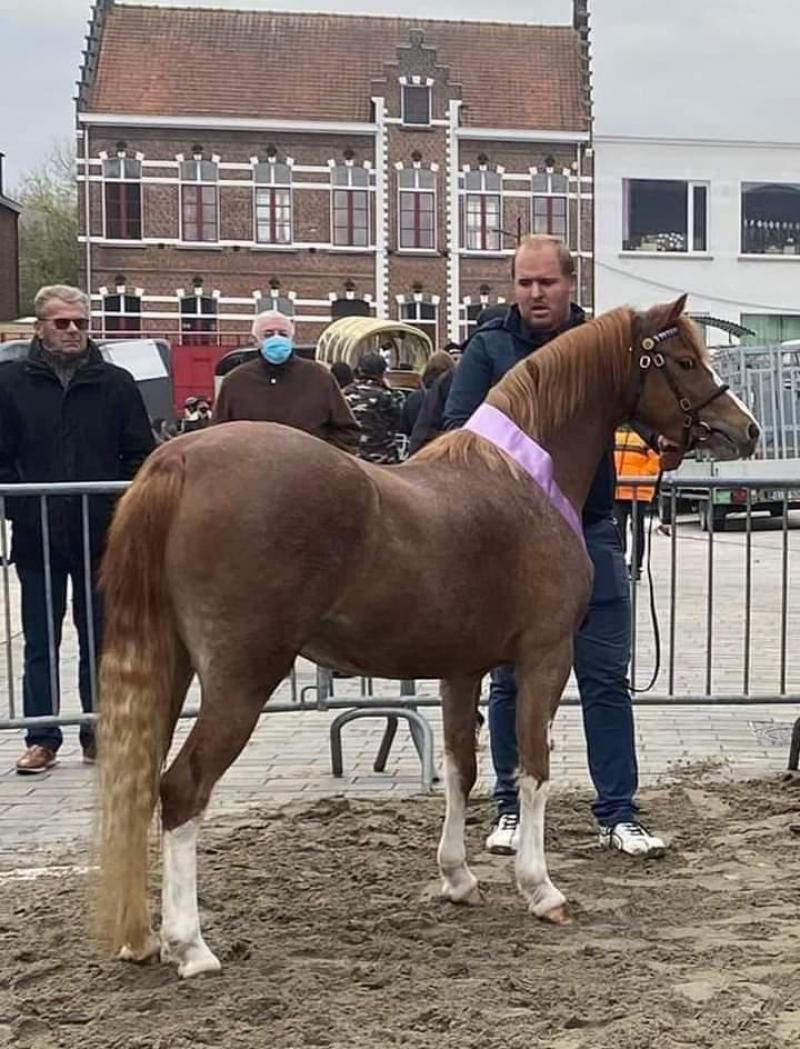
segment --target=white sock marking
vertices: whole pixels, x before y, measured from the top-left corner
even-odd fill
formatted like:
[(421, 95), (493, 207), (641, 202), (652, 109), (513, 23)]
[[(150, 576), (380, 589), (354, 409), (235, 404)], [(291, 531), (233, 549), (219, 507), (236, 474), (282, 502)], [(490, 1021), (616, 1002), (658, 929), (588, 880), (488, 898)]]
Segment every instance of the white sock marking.
[(466, 808), (459, 771), (450, 753), (445, 750), (443, 759), (446, 800), (446, 812), (437, 856), (439, 868), (443, 879), (442, 894), (453, 900), (463, 900), (477, 885), (477, 880), (467, 867), (464, 835)]
[(196, 870), (196, 853), (199, 819), (195, 818), (172, 831), (165, 831), (163, 837), (162, 933), (163, 955), (164, 960), (177, 962), (179, 974), (184, 978), (205, 971), (218, 971), (221, 965), (206, 945), (201, 935), (197, 899)]
[(517, 880), (520, 891), (528, 899), (531, 911), (538, 916), (542, 916), (565, 902), (563, 895), (552, 885), (547, 872), (544, 841), (544, 823), (546, 804), (549, 791), (549, 780), (538, 783), (529, 775), (522, 773), (519, 777), (519, 788), (521, 811), (519, 845), (516, 864)]

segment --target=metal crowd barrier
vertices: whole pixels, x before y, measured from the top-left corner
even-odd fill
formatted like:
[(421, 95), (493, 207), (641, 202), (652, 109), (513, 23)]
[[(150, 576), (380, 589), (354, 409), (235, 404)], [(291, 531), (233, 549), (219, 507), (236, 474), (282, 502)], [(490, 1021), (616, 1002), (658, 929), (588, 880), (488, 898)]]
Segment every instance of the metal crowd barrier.
[[(797, 478), (771, 478), (760, 485), (751, 478), (695, 478), (671, 481), (671, 528), (669, 538), (659, 537), (650, 554), (656, 607), (662, 636), (661, 666), (652, 691), (635, 695), (634, 702), (641, 705), (800, 704), (800, 667), (790, 663), (792, 629), (800, 622), (800, 592), (790, 586), (791, 549), (800, 529), (792, 529), (787, 493), (798, 488)], [(94, 712), (66, 712), (39, 718), (25, 718), (19, 696), (21, 630), (16, 629), (12, 607), (18, 592), (9, 564), (6, 503), (23, 496), (38, 497), (42, 530), (51, 695), (57, 695), (58, 669), (55, 639), (48, 506), (49, 499), (79, 497), (81, 505), (84, 586), (90, 651), (95, 652), (91, 613), (92, 585), (89, 552), (89, 501), (93, 495), (121, 493), (127, 482), (102, 483), (0, 486), (0, 536), (5, 674), (0, 666), (0, 687), (6, 694), (6, 713), (0, 712), (0, 729), (22, 729), (34, 724), (72, 726), (95, 719)], [(401, 682), (399, 693), (376, 697), (371, 679), (359, 679), (357, 695), (338, 695), (338, 675), (324, 668), (314, 668), (306, 684), (297, 665), (278, 694), (266, 702), (264, 713), (310, 710), (337, 712), (330, 726), (331, 761), (334, 775), (343, 774), (342, 731), (345, 725), (360, 717), (386, 718), (386, 731), (374, 765), (377, 771), (384, 770), (399, 719), (407, 722), (420, 759), (423, 788), (429, 789), (434, 779), (433, 738), (423, 708), (441, 706), (438, 694), (418, 694), (415, 681)], [(681, 487), (693, 490), (732, 486), (747, 490), (738, 537), (716, 534), (713, 525), (703, 537), (677, 521)], [(639, 689), (649, 679), (655, 658), (646, 571), (641, 582), (631, 581), (633, 643), (630, 675), (633, 686)], [(751, 504), (753, 491), (766, 488), (782, 494), (782, 517), (767, 546)], [(680, 572), (691, 543), (704, 543), (702, 576), (694, 569), (688, 582)], [(92, 710), (96, 709), (97, 683), (94, 657), (91, 670)], [(796, 769), (800, 743), (800, 719), (791, 756)], [(635, 489), (653, 484), (653, 478), (626, 479)], [(563, 700), (568, 705), (579, 702), (573, 682)], [(639, 517), (634, 513), (630, 549), (635, 549)], [(199, 708), (187, 703), (180, 718), (194, 718)]]

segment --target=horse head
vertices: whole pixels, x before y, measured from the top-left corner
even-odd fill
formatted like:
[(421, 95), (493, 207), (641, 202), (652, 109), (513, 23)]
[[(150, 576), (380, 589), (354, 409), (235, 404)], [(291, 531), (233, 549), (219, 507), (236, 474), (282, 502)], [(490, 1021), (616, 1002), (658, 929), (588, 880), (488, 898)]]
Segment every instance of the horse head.
[(718, 460), (745, 458), (753, 454), (760, 435), (760, 429), (753, 415), (742, 402), (715, 373), (707, 350), (691, 320), (683, 312), (686, 300), (684, 295), (672, 303), (654, 306), (646, 312), (635, 314), (630, 350), (632, 369), (633, 394), (629, 416), (641, 421), (677, 444), (684, 453), (696, 448), (705, 450)]

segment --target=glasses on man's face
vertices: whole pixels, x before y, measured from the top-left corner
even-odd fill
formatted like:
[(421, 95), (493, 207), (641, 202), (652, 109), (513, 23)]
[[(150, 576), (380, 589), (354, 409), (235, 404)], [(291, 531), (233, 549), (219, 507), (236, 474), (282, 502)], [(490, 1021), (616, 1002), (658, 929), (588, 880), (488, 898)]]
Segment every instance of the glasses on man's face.
[(45, 320), (53, 324), (58, 331), (67, 331), (71, 325), (75, 325), (76, 329), (82, 332), (87, 331), (89, 326), (89, 320), (86, 318), (46, 318)]

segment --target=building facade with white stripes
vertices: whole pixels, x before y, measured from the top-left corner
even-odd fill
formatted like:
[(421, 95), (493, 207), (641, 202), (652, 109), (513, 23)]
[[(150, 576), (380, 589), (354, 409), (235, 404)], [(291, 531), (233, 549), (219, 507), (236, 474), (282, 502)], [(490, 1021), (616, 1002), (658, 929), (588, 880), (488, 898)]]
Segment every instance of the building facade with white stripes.
[(140, 6), (97, 0), (79, 90), (77, 124), (83, 278), (92, 298), (95, 326), (104, 332), (157, 331), (203, 341), (248, 330), (253, 314), (273, 304), (296, 318), (299, 343), (312, 344), (331, 319), (352, 313), (409, 321), (427, 330), (437, 344), (463, 339), (481, 308), (509, 296), (509, 262), (518, 236), (531, 231), (548, 232), (564, 239), (578, 256), (580, 301), (592, 309), (593, 180), (590, 129), (587, 25), (578, 2), (574, 26), (534, 26)]

